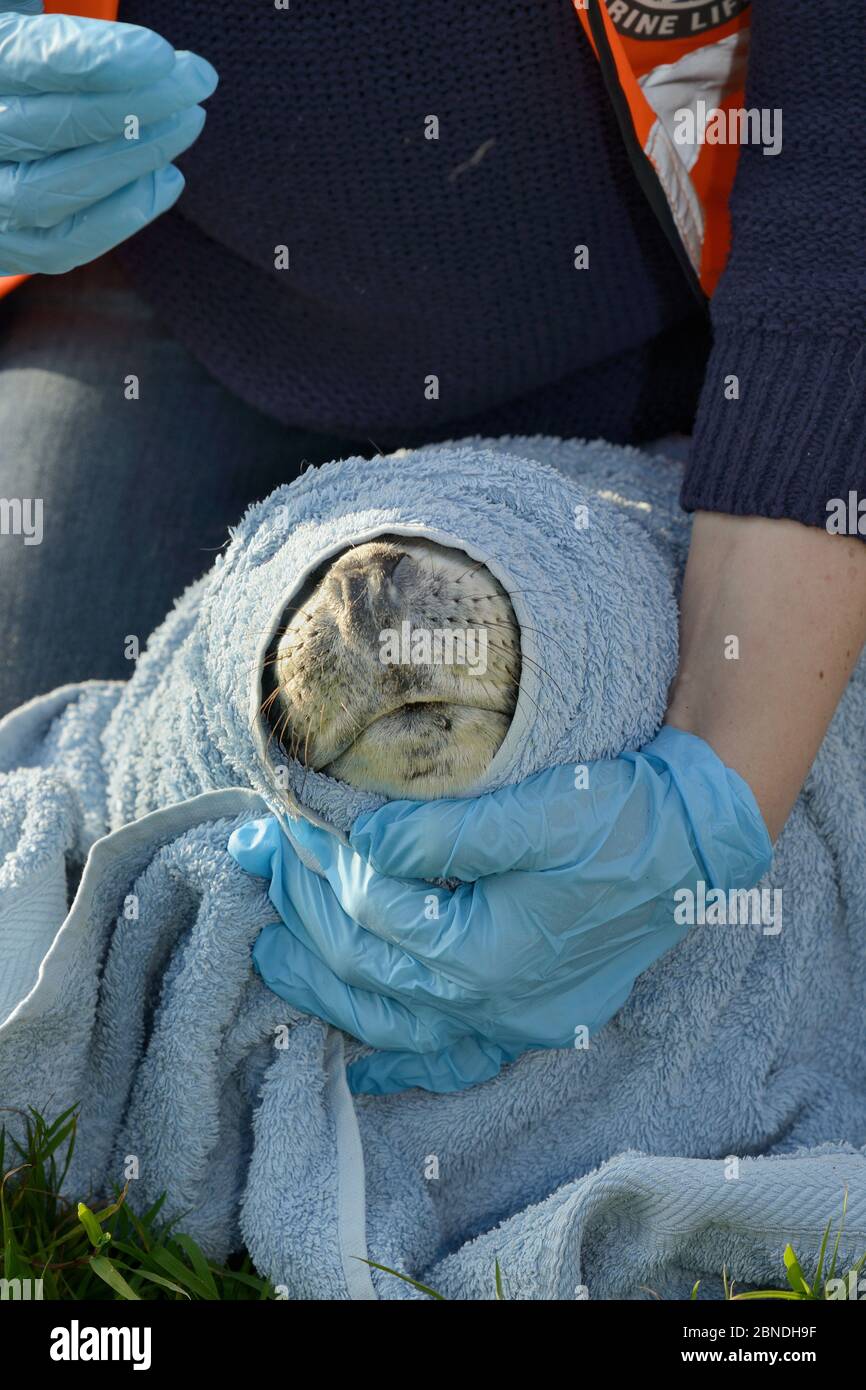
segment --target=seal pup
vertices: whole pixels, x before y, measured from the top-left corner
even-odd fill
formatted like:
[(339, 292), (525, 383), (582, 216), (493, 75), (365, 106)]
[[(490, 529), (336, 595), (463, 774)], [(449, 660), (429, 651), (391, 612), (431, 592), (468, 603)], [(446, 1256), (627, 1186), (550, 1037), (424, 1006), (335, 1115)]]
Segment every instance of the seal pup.
[(471, 788), (489, 765), (506, 734), (515, 709), (521, 665), (519, 629), (508, 594), (486, 566), (460, 551), (423, 538), (386, 535), (346, 550), (326, 562), (309, 580), (287, 612), (267, 659), (265, 708), (273, 729), (286, 751), (304, 765), (365, 790), (397, 798), (421, 799), (457, 795)]

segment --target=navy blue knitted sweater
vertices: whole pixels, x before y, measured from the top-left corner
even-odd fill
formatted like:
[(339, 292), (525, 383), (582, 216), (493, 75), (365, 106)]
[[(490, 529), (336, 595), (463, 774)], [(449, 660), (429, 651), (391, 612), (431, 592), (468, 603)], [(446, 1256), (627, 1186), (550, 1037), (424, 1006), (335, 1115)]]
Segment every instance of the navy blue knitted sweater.
[[(825, 523), (828, 499), (866, 488), (866, 112), (863, 107), (866, 7), (844, 0), (754, 0), (747, 104), (784, 110), (784, 149), (775, 159), (745, 147), (732, 200), (734, 238), (730, 263), (712, 304), (712, 333), (634, 176), (595, 61), (569, 0), (317, 0), (278, 9), (272, 0), (122, 0), (121, 18), (146, 25), (211, 59), (222, 77), (201, 139), (181, 162), (189, 184), (178, 208), (128, 243), (122, 254), (140, 288), (202, 362), (235, 393), (284, 422), (391, 445), (472, 432), (541, 432), (635, 442), (675, 429), (695, 432), (682, 502), (691, 507)], [(589, 247), (589, 269), (574, 268), (578, 245)], [(727, 399), (725, 378), (739, 377), (739, 399)], [(274, 266), (278, 246), (288, 249), (288, 269)]]

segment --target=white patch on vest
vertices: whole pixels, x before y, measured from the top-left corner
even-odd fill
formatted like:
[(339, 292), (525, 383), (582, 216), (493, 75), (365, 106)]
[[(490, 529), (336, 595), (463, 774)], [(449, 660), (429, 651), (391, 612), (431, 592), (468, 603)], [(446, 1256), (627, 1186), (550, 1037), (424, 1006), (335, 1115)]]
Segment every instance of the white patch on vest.
[[(744, 86), (749, 47), (749, 30), (743, 29), (723, 40), (691, 51), (674, 63), (660, 65), (639, 80), (643, 94), (656, 113), (666, 132), (675, 143), (679, 161), (689, 173), (693, 169), (701, 150), (703, 130), (697, 125), (698, 103), (702, 101), (704, 114), (718, 107), (729, 92)], [(681, 127), (679, 113), (688, 110), (694, 113), (695, 142), (684, 142), (676, 133)]]
[(688, 172), (678, 154), (678, 148), (660, 120), (656, 120), (649, 133), (645, 150), (660, 180), (680, 238), (696, 271), (700, 269), (705, 226), (703, 210)]

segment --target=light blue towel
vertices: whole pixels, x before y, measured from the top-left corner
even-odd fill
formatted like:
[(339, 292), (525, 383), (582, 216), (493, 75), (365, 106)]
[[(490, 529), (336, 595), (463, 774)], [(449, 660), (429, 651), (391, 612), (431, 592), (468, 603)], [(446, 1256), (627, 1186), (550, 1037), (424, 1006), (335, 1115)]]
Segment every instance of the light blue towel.
[[(482, 785), (514, 781), (553, 763), (607, 756), (644, 743), (660, 725), (676, 660), (676, 583), (687, 536), (686, 517), (675, 508), (679, 469), (626, 450), (534, 440), (515, 445), (468, 442), (366, 461), (351, 460), (311, 471), (248, 512), (206, 581), (190, 590), (149, 646), (107, 729), (106, 746), (110, 761), (109, 810), (112, 826), (213, 786), (250, 785), (283, 810), (294, 797), (312, 814), (345, 831), (360, 811), (381, 804), (381, 797), (356, 792), (326, 776), (287, 763), (259, 717), (261, 663), (291, 596), (328, 555), (384, 532), (429, 536), (485, 561), (509, 591), (521, 629), (523, 673), (513, 724)], [(560, 470), (586, 470), (591, 493), (577, 493)]]
[[(519, 440), (438, 446), (371, 462), (352, 460), (310, 473), (249, 511), (210, 574), (186, 594), (151, 642), (130, 683), (65, 688), (0, 723), (0, 945), (0, 1105), (83, 1106), (78, 1152), (66, 1187), (73, 1197), (129, 1176), (139, 1205), (168, 1189), (168, 1210), (217, 1258), (244, 1242), (258, 1267), (294, 1298), (419, 1297), (412, 1289), (364, 1264), (364, 1256), (426, 1280), (452, 1298), (492, 1298), (494, 1259), (500, 1260), (509, 1297), (532, 1299), (642, 1297), (641, 1285), (685, 1297), (696, 1279), (717, 1295), (723, 1264), (742, 1281), (778, 1280), (783, 1245), (792, 1238), (806, 1267), (849, 1191), (843, 1259), (866, 1250), (866, 666), (860, 662), (781, 840), (767, 886), (783, 889), (782, 929), (701, 926), (640, 978), (628, 1002), (585, 1050), (528, 1054), (488, 1083), (464, 1093), (351, 1098), (344, 1067), (361, 1047), (272, 996), (250, 968), (250, 945), (273, 914), (262, 885), (244, 875), (225, 850), (232, 828), (266, 809), (285, 816), (297, 808), (343, 831), (377, 799), (285, 762), (258, 719), (260, 665), (272, 633), (303, 577), (341, 547), (387, 531), (429, 535), (486, 562), (509, 590), (521, 628), (524, 665), (517, 715), (483, 785), (515, 780), (551, 763), (588, 760), (642, 745), (659, 727), (676, 658), (676, 598), (688, 537), (676, 463), (605, 445)], [(64, 922), (63, 878), (74, 881), (86, 861), (74, 906)]]

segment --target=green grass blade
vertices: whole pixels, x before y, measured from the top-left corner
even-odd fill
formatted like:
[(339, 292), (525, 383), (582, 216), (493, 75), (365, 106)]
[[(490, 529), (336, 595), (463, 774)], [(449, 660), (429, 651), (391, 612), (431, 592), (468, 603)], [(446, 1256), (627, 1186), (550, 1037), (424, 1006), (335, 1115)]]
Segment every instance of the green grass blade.
[(812, 1291), (805, 1278), (798, 1259), (790, 1243), (785, 1247), (783, 1258), (789, 1283), (793, 1291), (802, 1297), (812, 1298)]
[(148, 1259), (156, 1263), (167, 1273), (171, 1275), (185, 1288), (194, 1293), (200, 1298), (209, 1301), (219, 1297), (218, 1293), (215, 1288), (211, 1292), (211, 1286), (205, 1283), (180, 1260), (165, 1249), (157, 1246), (150, 1251)]
[(94, 1213), (94, 1216), (97, 1222), (102, 1223), (121, 1210), (125, 1203), (128, 1187), (128, 1183), (114, 1202)]
[(831, 1263), (827, 1276), (828, 1281), (834, 1278), (837, 1266), (839, 1248), (844, 1230), (848, 1198), (848, 1190), (846, 1186), (844, 1190), (842, 1212), (839, 1228), (837, 1232)]
[(180, 1295), (190, 1301), (190, 1294), (177, 1284), (153, 1272), (146, 1272), (125, 1264), (120, 1261), (114, 1260), (113, 1262), (116, 1268), (124, 1269), (131, 1273), (145, 1282), (155, 1284), (168, 1289)]
[(141, 1301), (139, 1296), (131, 1287), (107, 1257), (100, 1255), (94, 1255), (89, 1259), (89, 1264), (94, 1273), (125, 1300), (130, 1301)]
[(150, 1251), (152, 1247), (152, 1239), (151, 1234), (144, 1222), (140, 1219), (130, 1206), (126, 1205), (124, 1209), (126, 1217), (132, 1227), (134, 1232), (145, 1251)]
[(372, 1267), (387, 1273), (404, 1281), (436, 1300), (446, 1301), (444, 1295), (400, 1272), (371, 1260), (363, 1259), (362, 1261)]
[(50, 1139), (70, 1118), (75, 1117), (78, 1107), (76, 1104), (69, 1107), (58, 1115), (50, 1125), (46, 1123), (43, 1117), (36, 1111), (31, 1108), (31, 1113), (35, 1118), (38, 1123), (42, 1126), (46, 1139)]
[(829, 1238), (832, 1225), (832, 1218), (826, 1226), (819, 1250), (817, 1266), (813, 1282), (813, 1288), (817, 1293), (821, 1290), (822, 1284), (822, 1275)]
[(732, 1301), (742, 1301), (760, 1299), (768, 1299), (794, 1301), (799, 1300), (804, 1296), (791, 1290), (766, 1290), (764, 1291), (751, 1291), (733, 1295)]
[(178, 1233), (172, 1237), (174, 1243), (179, 1246), (186, 1255), (192, 1265), (196, 1275), (210, 1291), (210, 1297), (217, 1301), (220, 1295), (206, 1258), (197, 1243), (188, 1235)]
[(0, 1183), (0, 1209), (3, 1231), (3, 1273), (6, 1278), (26, 1277), (30, 1271), (24, 1259), (15, 1236), (15, 1227), (11, 1217), (7, 1192), (7, 1181), (15, 1174), (26, 1170), (29, 1165), (24, 1164), (17, 1168), (9, 1170), (4, 1174)]

